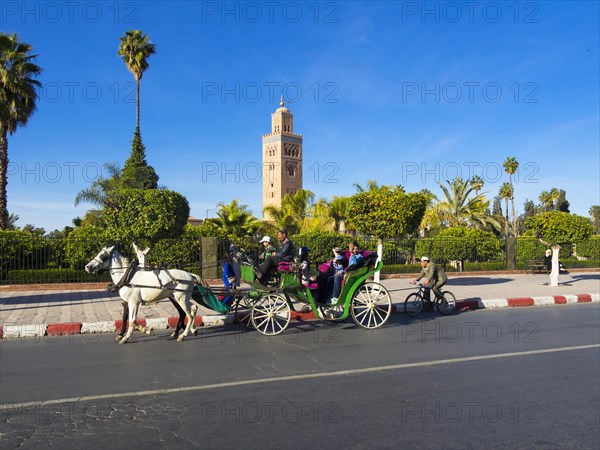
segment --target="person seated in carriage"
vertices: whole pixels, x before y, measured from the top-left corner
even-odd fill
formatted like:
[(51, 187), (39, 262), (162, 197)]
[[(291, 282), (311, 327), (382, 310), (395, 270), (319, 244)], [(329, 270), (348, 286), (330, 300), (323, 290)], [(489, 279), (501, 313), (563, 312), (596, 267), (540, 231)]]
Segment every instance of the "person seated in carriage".
[(349, 249), (350, 255), (348, 256), (349, 260), (348, 266), (352, 268), (353, 267), (359, 267), (362, 263), (364, 259), (363, 255), (357, 242), (355, 241), (349, 244)]
[(266, 286), (271, 275), (281, 262), (285, 262), (292, 263), (294, 256), (294, 249), (292, 241), (289, 239), (287, 230), (281, 228), (278, 232), (278, 238), (280, 242), (280, 246), (274, 255), (267, 256), (264, 262), (259, 267), (262, 275), (258, 282)]
[(264, 252), (259, 255), (259, 259), (264, 260), (268, 257), (276, 254), (277, 250), (272, 243), (271, 237), (266, 235), (261, 239), (260, 243), (262, 243), (264, 247)]
[(328, 277), (328, 286), (331, 290), (331, 302), (337, 302), (341, 288), (342, 283), (346, 270), (348, 266), (348, 260), (342, 252), (340, 248), (337, 247), (333, 249), (335, 255), (333, 260), (331, 264), (333, 271), (333, 275)]
[(310, 264), (309, 251), (308, 247), (302, 246), (299, 250), (299, 256), (301, 279), (301, 283), (305, 286), (309, 286), (313, 284), (313, 281), (310, 276), (309, 269)]

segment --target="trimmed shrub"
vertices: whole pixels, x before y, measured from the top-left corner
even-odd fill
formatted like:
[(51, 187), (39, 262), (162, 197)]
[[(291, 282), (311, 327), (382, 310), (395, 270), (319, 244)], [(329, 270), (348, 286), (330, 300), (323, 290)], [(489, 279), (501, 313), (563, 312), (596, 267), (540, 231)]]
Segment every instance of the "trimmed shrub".
[(590, 258), (596, 260), (600, 260), (600, 235), (593, 235), (590, 239), (576, 244), (577, 255), (583, 257)]

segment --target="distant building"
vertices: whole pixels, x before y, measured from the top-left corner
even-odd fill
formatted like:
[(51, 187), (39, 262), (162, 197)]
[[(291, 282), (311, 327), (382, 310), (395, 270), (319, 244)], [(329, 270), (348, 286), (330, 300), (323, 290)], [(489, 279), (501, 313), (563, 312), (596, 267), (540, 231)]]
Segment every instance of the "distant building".
[(201, 226), (204, 221), (204, 219), (199, 219), (192, 217), (194, 216), (189, 216), (187, 222), (189, 224), (193, 226)]
[[(302, 189), (302, 135), (293, 133), (293, 115), (284, 105), (284, 100), (281, 96), (280, 106), (272, 115), (272, 128), (271, 133), (262, 136), (263, 199), (262, 203), (263, 209), (267, 206), (272, 205), (280, 207), (283, 196), (288, 193), (293, 194)], [(263, 212), (263, 220), (270, 220)]]

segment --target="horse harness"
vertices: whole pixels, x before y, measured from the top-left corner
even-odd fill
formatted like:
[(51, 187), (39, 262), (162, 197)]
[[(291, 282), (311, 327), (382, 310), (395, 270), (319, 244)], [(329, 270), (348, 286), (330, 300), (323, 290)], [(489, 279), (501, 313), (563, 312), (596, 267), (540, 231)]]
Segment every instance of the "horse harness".
[(107, 292), (117, 292), (122, 288), (126, 286), (130, 287), (147, 288), (151, 288), (165, 290), (180, 291), (184, 292), (188, 290), (184, 289), (179, 289), (166, 287), (169, 284), (174, 283), (176, 284), (183, 280), (177, 280), (170, 274), (168, 270), (164, 270), (171, 280), (165, 285), (160, 278), (160, 268), (156, 266), (151, 270), (155, 275), (160, 286), (132, 285), (134, 284), (129, 283), (135, 272), (135, 269), (140, 265), (136, 257), (129, 264), (124, 274), (116, 284), (112, 283), (107, 286)]

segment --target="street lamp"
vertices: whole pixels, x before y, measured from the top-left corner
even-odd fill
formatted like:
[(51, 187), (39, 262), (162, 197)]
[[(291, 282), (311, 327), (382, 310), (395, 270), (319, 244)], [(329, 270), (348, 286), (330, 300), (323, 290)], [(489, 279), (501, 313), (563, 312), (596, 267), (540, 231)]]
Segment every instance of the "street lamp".
[(204, 218), (208, 218), (209, 212), (210, 211), (214, 210), (214, 208), (210, 208), (206, 210), (206, 217)]

